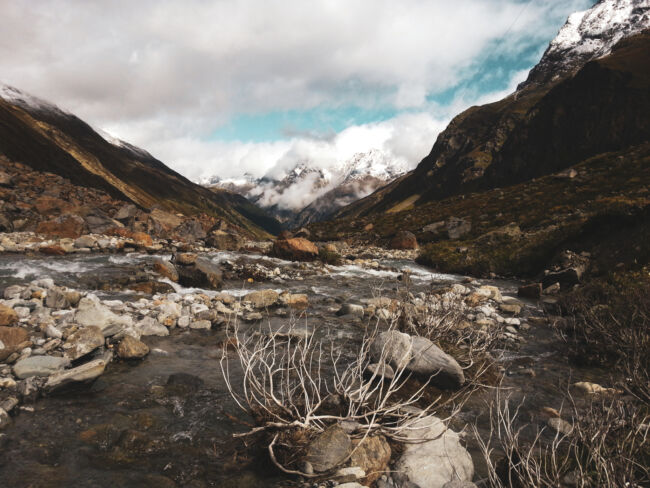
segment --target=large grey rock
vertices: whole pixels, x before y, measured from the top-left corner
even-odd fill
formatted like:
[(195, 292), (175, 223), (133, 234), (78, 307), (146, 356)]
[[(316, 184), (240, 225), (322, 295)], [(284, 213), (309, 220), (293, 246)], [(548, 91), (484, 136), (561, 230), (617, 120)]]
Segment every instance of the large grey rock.
[(279, 295), (276, 291), (269, 289), (265, 290), (261, 290), (252, 292), (246, 295), (243, 300), (245, 302), (250, 302), (254, 308), (265, 308), (270, 307), (274, 305), (278, 302)]
[(350, 437), (342, 428), (335, 424), (330, 427), (323, 432), (312, 441), (307, 450), (306, 461), (310, 463), (315, 472), (324, 472), (332, 469), (336, 467), (346, 459), (350, 452), (352, 444)]
[(87, 354), (104, 345), (104, 336), (100, 327), (96, 326), (88, 326), (76, 331), (68, 337), (63, 347), (65, 356), (71, 360), (75, 360)]
[(95, 297), (89, 296), (82, 298), (79, 302), (77, 310), (75, 314), (75, 321), (82, 326), (98, 326), (105, 337), (112, 336), (129, 326), (134, 322), (130, 316), (121, 316), (114, 313), (107, 307), (102, 304)]
[(18, 361), (13, 368), (14, 373), (19, 379), (23, 379), (35, 376), (48, 376), (70, 365), (70, 360), (64, 357), (42, 356), (32, 356)]
[[(457, 433), (447, 428), (439, 418), (431, 416), (417, 420), (406, 433), (407, 438), (416, 443), (407, 443), (403, 452), (395, 467), (395, 471), (399, 473), (402, 480), (400, 486), (405, 486), (407, 482), (414, 483), (421, 488), (441, 488), (451, 481), (471, 481), (474, 473), (474, 467), (471, 457), (468, 452), (461, 444)], [(423, 439), (430, 439), (423, 442), (418, 442)]]
[(177, 266), (179, 278), (179, 282), (182, 286), (189, 287), (216, 289), (220, 289), (222, 285), (222, 273), (220, 267), (216, 264), (209, 260), (204, 258), (198, 258), (194, 264), (187, 266)]
[(146, 317), (134, 326), (137, 330), (139, 335), (144, 336), (148, 336), (152, 335), (157, 336), (166, 336), (170, 334), (168, 328), (161, 324), (157, 321), (151, 317)]
[(71, 384), (91, 382), (102, 374), (111, 358), (113, 354), (109, 353), (102, 357), (68, 370), (60, 371), (51, 375), (48, 379), (45, 385), (45, 390), (52, 391)]
[(403, 368), (412, 360), (412, 342), (411, 337), (407, 334), (392, 330), (380, 333), (375, 339), (371, 345), (370, 350), (370, 355), (374, 362), (381, 363), (387, 363), (398, 369)]
[(463, 370), (454, 358), (443, 351), (429, 340), (423, 337), (415, 336), (412, 339), (412, 358), (406, 369), (426, 378), (431, 378), (431, 384), (446, 389), (454, 389), (460, 387), (465, 381)]

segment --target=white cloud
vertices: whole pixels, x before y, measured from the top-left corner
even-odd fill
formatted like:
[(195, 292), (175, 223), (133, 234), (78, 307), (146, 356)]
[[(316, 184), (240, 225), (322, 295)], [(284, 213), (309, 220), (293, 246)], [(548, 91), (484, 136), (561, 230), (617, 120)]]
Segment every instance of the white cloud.
[[(91, 2), (34, 0), (29, 2), (0, 2), (3, 30), (0, 40), (0, 69), (2, 80), (68, 109), (95, 126), (142, 147), (191, 179), (216, 173), (225, 177), (251, 173), (279, 172), (305, 157), (325, 165), (376, 146), (414, 165), (428, 152), (437, 134), (456, 109), (481, 100), (479, 93), (467, 93), (448, 107), (433, 107), (425, 96), (455, 86), (488, 53), (518, 54), (541, 39), (551, 39), (569, 12), (586, 7), (590, 0), (550, 0), (525, 4), (518, 0), (404, 0), (400, 2), (385, 0), (227, 0), (210, 2), (201, 0), (124, 0)], [(388, 107), (413, 111), (382, 123), (352, 126), (327, 140), (298, 137), (271, 143), (218, 142), (208, 137), (233, 115), (263, 113), (274, 110), (333, 108), (352, 104), (367, 108)], [(494, 44), (506, 32), (507, 42)]]

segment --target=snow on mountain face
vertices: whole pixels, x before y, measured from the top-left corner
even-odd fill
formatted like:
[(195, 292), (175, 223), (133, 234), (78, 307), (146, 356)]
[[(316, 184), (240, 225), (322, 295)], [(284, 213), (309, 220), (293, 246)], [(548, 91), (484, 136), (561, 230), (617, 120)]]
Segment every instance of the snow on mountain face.
[(18, 106), (28, 111), (40, 111), (55, 112), (61, 114), (67, 114), (54, 104), (28, 94), (8, 85), (0, 84), (0, 97), (10, 103)]
[(519, 89), (532, 84), (542, 84), (553, 80), (564, 74), (579, 68), (589, 61), (609, 54), (616, 43), (625, 38), (641, 32), (650, 27), (650, 0), (601, 0), (588, 10), (572, 14), (549, 45), (541, 60), (530, 72), (527, 80), (519, 85)]

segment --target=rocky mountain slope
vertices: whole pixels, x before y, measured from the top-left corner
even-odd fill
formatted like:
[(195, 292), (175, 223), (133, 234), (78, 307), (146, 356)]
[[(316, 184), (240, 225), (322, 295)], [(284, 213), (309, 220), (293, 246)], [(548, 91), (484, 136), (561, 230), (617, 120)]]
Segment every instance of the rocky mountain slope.
[[(618, 40), (609, 54), (589, 61), (575, 70), (559, 71), (546, 82), (529, 83), (499, 102), (469, 109), (456, 117), (438, 137), (430, 155), (412, 172), (338, 212), (334, 220), (309, 227), (316, 237), (324, 239), (348, 239), (388, 243), (400, 230), (414, 233), (421, 246), (421, 261), (441, 269), (463, 273), (529, 275), (540, 272), (564, 249), (581, 249), (594, 255), (601, 273), (618, 264), (636, 266), (648, 261), (648, 189), (648, 146), (650, 139), (650, 30), (624, 37), (630, 29), (626, 23), (621, 32), (600, 28)], [(600, 2), (581, 17), (587, 20), (598, 18), (602, 25), (614, 25), (614, 21), (595, 14), (607, 12), (615, 18), (628, 1)], [(644, 2), (634, 2), (633, 19), (645, 14)], [(585, 45), (592, 45), (592, 37), (583, 35)], [(603, 46), (613, 43), (601, 37)]]
[(650, 92), (648, 88), (650, 75), (650, 33), (646, 31), (618, 42), (610, 55), (588, 62), (575, 73), (558, 72), (558, 78), (544, 84), (531, 83), (501, 101), (478, 107), (472, 107), (456, 117), (438, 137), (431, 152), (410, 175), (370, 196), (341, 210), (336, 216), (360, 216), (405, 210), (453, 195), (484, 190), (514, 184), (558, 171), (582, 160), (604, 152), (620, 150), (647, 140), (650, 129)]
[(204, 185), (214, 189), (224, 189), (241, 194), (273, 215), (288, 228), (298, 227), (325, 219), (341, 208), (371, 193), (409, 171), (406, 162), (389, 159), (381, 150), (373, 149), (365, 153), (357, 153), (351, 158), (328, 168), (316, 167), (312, 162), (303, 162), (290, 169), (281, 178), (266, 176), (258, 179), (246, 174), (243, 178), (223, 180), (213, 177), (200, 182)]
[(24, 164), (36, 171), (53, 173), (69, 180), (73, 184), (105, 191), (116, 199), (132, 202), (142, 209), (160, 208), (165, 211), (187, 215), (203, 214), (222, 219), (236, 226), (252, 236), (264, 236), (278, 231), (277, 222), (249, 204), (241, 201), (240, 197), (227, 192), (213, 192), (193, 183), (169, 168), (145, 151), (130, 144), (103, 137), (82, 120), (47, 102), (26, 94), (12, 87), (0, 86), (0, 154), (10, 161)]

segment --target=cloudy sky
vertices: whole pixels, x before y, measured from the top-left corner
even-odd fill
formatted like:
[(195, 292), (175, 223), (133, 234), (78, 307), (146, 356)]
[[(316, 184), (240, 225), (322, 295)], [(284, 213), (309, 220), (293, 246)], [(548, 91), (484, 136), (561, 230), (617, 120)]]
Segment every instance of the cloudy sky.
[(3, 26), (0, 38), (0, 81), (53, 102), (99, 128), (146, 149), (179, 172), (195, 180), (206, 176), (237, 177), (245, 173), (275, 175), (303, 160), (326, 167), (372, 148), (414, 166), (428, 153), (436, 137), (454, 114), (471, 105), (498, 99), (513, 90), (537, 60), (570, 13), (590, 7), (592, 0), (293, 0), (140, 0), (134, 1), (36, 0), (24, 1), (0, 0), (0, 14)]

